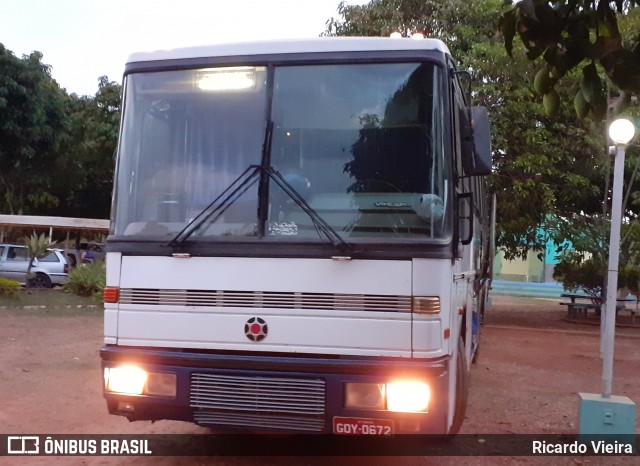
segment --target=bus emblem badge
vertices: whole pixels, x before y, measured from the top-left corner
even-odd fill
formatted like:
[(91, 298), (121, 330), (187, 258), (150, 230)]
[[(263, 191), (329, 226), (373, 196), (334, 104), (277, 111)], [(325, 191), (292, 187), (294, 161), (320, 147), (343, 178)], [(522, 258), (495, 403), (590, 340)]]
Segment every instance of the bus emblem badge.
[(245, 334), (250, 340), (255, 342), (262, 341), (267, 335), (268, 331), (268, 327), (266, 323), (262, 318), (256, 317), (251, 317), (245, 324), (244, 328)]

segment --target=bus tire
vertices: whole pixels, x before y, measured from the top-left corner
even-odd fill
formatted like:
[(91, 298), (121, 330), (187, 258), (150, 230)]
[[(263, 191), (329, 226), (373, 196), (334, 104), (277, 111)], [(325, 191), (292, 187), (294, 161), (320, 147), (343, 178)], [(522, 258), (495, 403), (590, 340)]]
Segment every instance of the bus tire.
[(479, 354), (479, 350), (480, 346), (479, 343), (476, 347), (476, 348), (472, 357), (472, 364), (476, 364), (478, 362)]
[(483, 289), (480, 293), (478, 297), (477, 306), (476, 312), (477, 312), (478, 319), (476, 331), (477, 331), (476, 340), (476, 345), (471, 360), (472, 364), (477, 363), (479, 355), (480, 343), (480, 335), (481, 329), (484, 323), (485, 299), (486, 293)]
[(456, 374), (455, 407), (452, 425), (449, 431), (449, 435), (454, 435), (458, 433), (462, 425), (465, 418), (469, 390), (468, 377), (468, 371), (466, 361), (464, 341), (462, 335), (461, 335), (458, 341), (458, 349), (455, 366)]

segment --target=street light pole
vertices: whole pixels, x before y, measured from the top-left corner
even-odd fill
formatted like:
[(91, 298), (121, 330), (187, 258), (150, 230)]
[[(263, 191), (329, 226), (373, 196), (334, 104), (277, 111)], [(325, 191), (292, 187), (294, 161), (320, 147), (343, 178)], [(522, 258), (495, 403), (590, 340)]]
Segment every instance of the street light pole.
[(617, 293), (620, 243), (620, 237), (623, 209), (622, 200), (624, 177), (625, 147), (634, 136), (635, 126), (628, 119), (617, 119), (609, 127), (609, 135), (615, 146), (614, 172), (611, 214), (610, 236), (607, 279), (607, 293), (606, 297), (603, 339), (603, 398), (611, 397), (612, 387), (614, 352)]
[[(614, 176), (612, 191), (611, 224), (607, 279), (607, 288), (601, 342), (603, 365), (603, 390), (601, 394), (579, 393), (580, 402), (579, 415), (579, 433), (584, 435), (601, 434), (610, 434), (623, 435), (626, 440), (634, 441), (636, 430), (636, 407), (634, 402), (625, 396), (612, 396), (612, 388), (617, 292), (620, 245), (620, 234), (623, 211), (622, 205), (625, 147), (634, 136), (635, 126), (630, 120), (620, 119), (613, 122), (609, 128), (609, 136), (615, 145)], [(611, 437), (604, 442), (612, 442)]]
[(607, 290), (605, 306), (603, 342), (603, 397), (607, 398), (611, 397), (612, 386), (614, 351), (615, 327), (617, 295), (618, 274), (620, 243), (620, 236), (622, 216), (622, 198), (624, 174), (625, 144), (615, 144), (614, 174), (612, 200), (607, 280)]

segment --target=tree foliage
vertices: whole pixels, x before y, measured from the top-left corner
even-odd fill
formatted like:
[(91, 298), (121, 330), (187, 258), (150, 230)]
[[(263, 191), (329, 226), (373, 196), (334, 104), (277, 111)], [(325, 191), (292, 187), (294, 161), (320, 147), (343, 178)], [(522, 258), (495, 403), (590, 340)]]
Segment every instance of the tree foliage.
[[(528, 250), (544, 251), (547, 240), (537, 234), (540, 225), (545, 224), (549, 216), (571, 217), (575, 212), (599, 212), (606, 189), (605, 176), (608, 167), (602, 130), (590, 120), (580, 121), (573, 112), (563, 108), (553, 116), (547, 116), (527, 80), (535, 71), (524, 58), (510, 60), (497, 42), (477, 43), (465, 58), (467, 65), (473, 68), (477, 83), (476, 102), (489, 107), (492, 125), (494, 154), (494, 172), (490, 179), (491, 190), (496, 193), (498, 202), (498, 245), (505, 249), (506, 257), (525, 256)], [(557, 88), (563, 96), (571, 93), (571, 83), (567, 82)]]
[[(65, 215), (94, 218), (109, 218), (115, 150), (117, 142), (120, 117), (121, 97), (121, 89), (119, 84), (109, 81), (105, 75), (99, 79), (99, 88), (94, 97), (83, 97), (71, 96), (69, 106), (70, 127), (65, 152), (60, 156), (64, 165), (73, 176), (73, 184), (62, 186), (60, 195), (65, 199)], [(59, 212), (58, 208), (51, 213)]]
[[(515, 58), (515, 37), (519, 37), (528, 60), (541, 63), (532, 81), (535, 92), (541, 96), (548, 116), (563, 111), (559, 101), (573, 101), (573, 108), (577, 116), (582, 119), (589, 117), (604, 131), (606, 121), (622, 113), (640, 123), (637, 99), (640, 91), (640, 1), (617, 0), (613, 2), (524, 0), (514, 5), (510, 2), (504, 2), (508, 7), (501, 17), (500, 25), (507, 53)], [(608, 243), (609, 221), (607, 205), (611, 197), (609, 179), (611, 162), (607, 160), (603, 176), (605, 181), (600, 212), (593, 205), (588, 208), (578, 204), (573, 214), (555, 218), (556, 225), (554, 238), (572, 238), (574, 249), (562, 255), (554, 276), (570, 289), (581, 287), (597, 294), (601, 292), (605, 280), (608, 257)], [(640, 164), (640, 153), (637, 146), (630, 146), (627, 151), (623, 209), (623, 235), (620, 252), (619, 286), (638, 291), (640, 241), (636, 239), (639, 228), (640, 186), (637, 181)], [(568, 93), (559, 94), (559, 89), (567, 80), (575, 83)]]
[[(555, 231), (553, 236), (571, 238), (571, 247), (559, 248), (558, 253), (561, 259), (556, 266), (553, 275), (556, 280), (562, 283), (567, 290), (584, 291), (594, 296), (602, 296), (606, 294), (605, 286), (607, 278), (609, 247), (609, 219), (602, 215), (589, 216), (576, 214), (573, 218), (554, 218), (549, 223), (548, 228)], [(632, 221), (622, 226), (619, 261), (618, 288), (636, 293), (640, 293), (640, 222)]]
[[(473, 96), (474, 104), (486, 106), (489, 110), (493, 132), (494, 172), (490, 179), (490, 187), (498, 199), (498, 228), (497, 244), (505, 250), (506, 257), (525, 256), (529, 250), (544, 251), (548, 238), (539, 236), (539, 227), (547, 222), (550, 216), (569, 218), (576, 212), (599, 213), (608, 189), (605, 180), (609, 165), (606, 153), (603, 129), (591, 120), (580, 120), (573, 111), (561, 108), (552, 116), (547, 115), (531, 84), (537, 69), (525, 56), (526, 50), (522, 44), (513, 44), (512, 59), (505, 54), (503, 41), (496, 33), (501, 0), (486, 0), (471, 2), (460, 0), (421, 2), (421, 9), (413, 9), (416, 2), (397, 0), (375, 0), (364, 6), (339, 5), (340, 18), (329, 20), (326, 35), (387, 35), (388, 31), (399, 30), (407, 35), (416, 30), (446, 42), (461, 68), (469, 70), (474, 81)], [(579, 76), (572, 72), (555, 86), (559, 97), (568, 98), (579, 83)]]
[(526, 55), (529, 60), (541, 59), (543, 63), (535, 75), (534, 88), (542, 96), (548, 114), (554, 114), (558, 107), (560, 98), (556, 90), (556, 84), (575, 69), (581, 71), (580, 85), (573, 95), (574, 109), (581, 119), (590, 114), (596, 121), (606, 117), (609, 104), (606, 86), (598, 70), (602, 69), (613, 85), (617, 100), (612, 107), (613, 113), (620, 113), (627, 107), (633, 94), (640, 94), (640, 13), (638, 0), (594, 1), (590, 0), (560, 1), (521, 0), (514, 5), (508, 0), (504, 3), (510, 7), (503, 13), (500, 24), (507, 53), (513, 57), (514, 40), (517, 35), (526, 49)]
[(338, 6), (338, 13), (341, 18), (333, 18), (328, 21), (325, 35), (348, 36), (388, 36), (393, 32), (400, 32), (405, 36), (409, 35), (414, 32), (423, 31), (439, 28), (440, 24), (435, 18), (440, 7), (440, 2), (432, 0), (373, 0), (365, 5), (349, 5), (343, 1)]
[(0, 43), (0, 212), (12, 214), (34, 214), (107, 218), (109, 214), (113, 167), (113, 156), (116, 146), (120, 107), (120, 86), (106, 77), (100, 77), (98, 91), (94, 97), (80, 97), (67, 94), (50, 75), (50, 67), (42, 62), (42, 54), (34, 52), (19, 59)]
[(2, 210), (11, 213), (18, 213), (56, 203), (57, 199), (50, 192), (52, 169), (55, 165), (55, 155), (59, 147), (60, 140), (59, 135), (65, 129), (65, 118), (63, 96), (58, 85), (50, 76), (49, 67), (41, 62), (42, 55), (36, 51), (20, 60), (0, 44), (0, 186), (2, 197)]
[[(460, 49), (469, 49), (475, 36), (494, 36), (495, 28), (494, 22), (495, 10), (486, 8), (486, 2), (464, 2), (453, 0), (372, 0), (364, 5), (349, 5), (343, 1), (338, 6), (338, 18), (330, 18), (324, 36), (378, 36), (387, 37), (393, 32), (400, 32), (405, 38), (417, 32), (434, 37), (440, 37), (448, 43), (454, 41)], [(496, 7), (501, 3), (497, 0), (490, 3)]]

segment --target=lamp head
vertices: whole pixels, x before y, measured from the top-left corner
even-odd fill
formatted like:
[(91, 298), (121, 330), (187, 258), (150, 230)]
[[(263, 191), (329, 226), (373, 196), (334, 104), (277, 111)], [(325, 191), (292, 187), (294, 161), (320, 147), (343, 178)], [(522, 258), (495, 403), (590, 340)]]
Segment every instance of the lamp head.
[(615, 144), (620, 144), (624, 145), (628, 144), (630, 140), (634, 137), (635, 131), (635, 125), (631, 121), (627, 119), (621, 118), (613, 121), (609, 127), (609, 136)]

